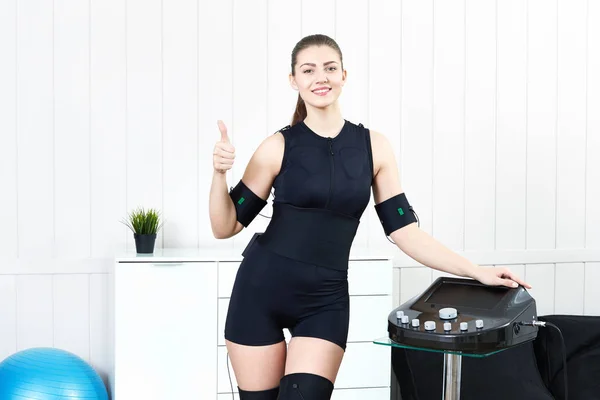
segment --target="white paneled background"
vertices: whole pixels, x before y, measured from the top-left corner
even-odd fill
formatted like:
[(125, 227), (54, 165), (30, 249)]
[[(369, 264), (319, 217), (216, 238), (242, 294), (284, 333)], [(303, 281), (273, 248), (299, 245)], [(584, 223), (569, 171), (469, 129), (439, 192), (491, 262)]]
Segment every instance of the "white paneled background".
[[(479, 264), (511, 266), (533, 284), (541, 313), (600, 314), (597, 286), (600, 280), (600, 24), (600, 0), (297, 0), (284, 2), (272, 0), (91, 0), (1, 0), (0, 11), (0, 359), (31, 346), (57, 346), (80, 354), (104, 375), (107, 370), (107, 270), (116, 253), (133, 246), (132, 234), (119, 222), (134, 206), (159, 207), (167, 221), (157, 241), (157, 247), (221, 247), (240, 252), (254, 231), (264, 229), (269, 221), (259, 216), (248, 230), (227, 241), (213, 239), (208, 218), (208, 196), (212, 173), (212, 148), (219, 135), (215, 120), (224, 119), (237, 152), (236, 164), (228, 176), (229, 186), (237, 184), (252, 153), (264, 138), (289, 123), (297, 98), (288, 81), (291, 48), (302, 36), (320, 31), (335, 38), (343, 50), (349, 81), (340, 100), (345, 118), (384, 133), (393, 145), (405, 191), (418, 213), (422, 229)], [(396, 301), (404, 301), (424, 289), (439, 273), (407, 260), (398, 252)], [(364, 216), (354, 245), (374, 248), (392, 246), (385, 238), (372, 206)], [(270, 204), (262, 213), (270, 215)]]

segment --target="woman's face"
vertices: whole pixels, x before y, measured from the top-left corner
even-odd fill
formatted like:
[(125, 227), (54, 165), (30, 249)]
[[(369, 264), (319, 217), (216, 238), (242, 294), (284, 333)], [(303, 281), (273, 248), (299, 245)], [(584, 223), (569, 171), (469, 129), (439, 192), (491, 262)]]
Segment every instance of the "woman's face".
[(341, 93), (342, 88), (346, 80), (346, 71), (342, 69), (340, 58), (337, 52), (329, 46), (311, 46), (299, 52), (297, 56), (297, 62), (294, 68), (295, 75), (290, 74), (290, 84), (296, 90), (298, 90), (300, 95), (306, 104), (318, 108), (325, 108), (333, 103), (337, 100)]

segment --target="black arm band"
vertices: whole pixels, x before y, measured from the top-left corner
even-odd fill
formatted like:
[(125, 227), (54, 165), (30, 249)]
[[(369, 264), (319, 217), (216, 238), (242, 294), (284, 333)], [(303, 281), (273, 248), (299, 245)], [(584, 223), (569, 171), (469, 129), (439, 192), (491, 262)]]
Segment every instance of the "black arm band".
[(265, 206), (267, 202), (255, 194), (240, 180), (236, 187), (231, 190), (229, 194), (233, 201), (236, 210), (237, 220), (246, 228)]
[(396, 230), (417, 221), (412, 208), (408, 202), (405, 194), (401, 193), (382, 202), (374, 206), (387, 237)]

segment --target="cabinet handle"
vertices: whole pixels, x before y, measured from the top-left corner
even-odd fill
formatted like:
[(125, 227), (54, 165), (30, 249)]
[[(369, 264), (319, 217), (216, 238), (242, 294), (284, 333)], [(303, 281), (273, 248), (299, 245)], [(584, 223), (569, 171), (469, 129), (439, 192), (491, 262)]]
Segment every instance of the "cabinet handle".
[(171, 267), (180, 266), (184, 264), (180, 262), (176, 263), (164, 262), (166, 263), (152, 263), (153, 266), (160, 267)]

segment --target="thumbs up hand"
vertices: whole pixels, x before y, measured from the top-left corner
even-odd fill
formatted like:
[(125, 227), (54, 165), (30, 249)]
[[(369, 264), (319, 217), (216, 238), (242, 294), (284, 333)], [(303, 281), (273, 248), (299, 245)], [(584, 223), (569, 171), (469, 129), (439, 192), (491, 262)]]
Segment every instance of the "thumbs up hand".
[(223, 173), (232, 168), (235, 157), (235, 148), (230, 142), (225, 124), (220, 120), (217, 122), (221, 135), (220, 141), (216, 142), (213, 152), (213, 166), (216, 172)]

